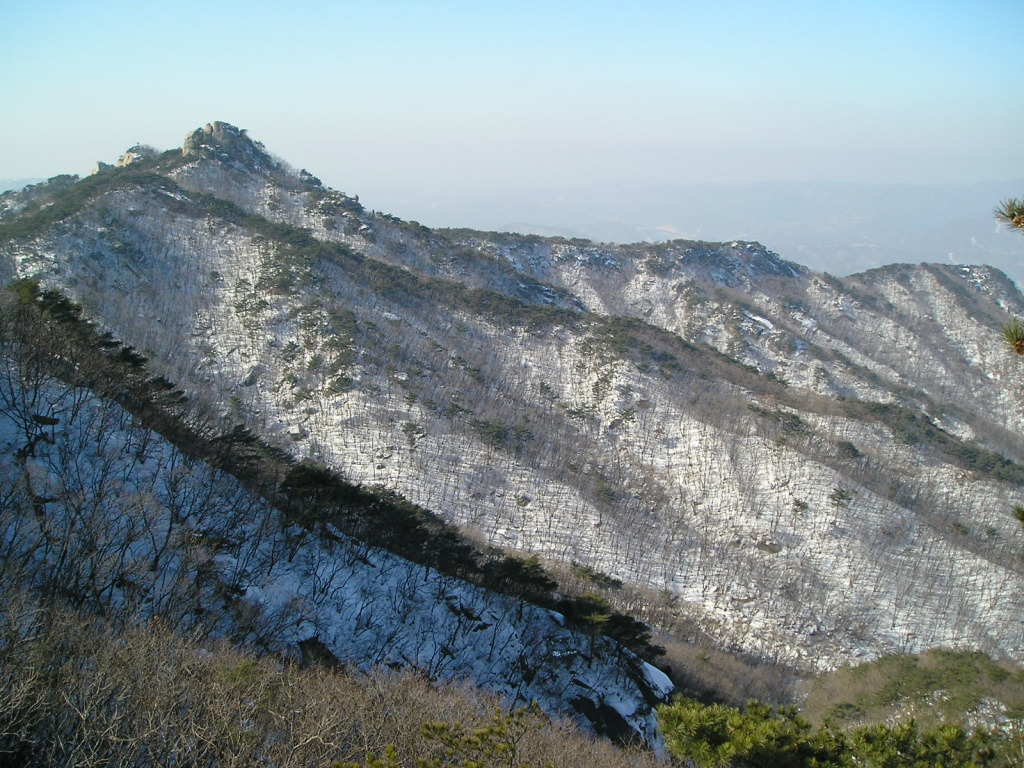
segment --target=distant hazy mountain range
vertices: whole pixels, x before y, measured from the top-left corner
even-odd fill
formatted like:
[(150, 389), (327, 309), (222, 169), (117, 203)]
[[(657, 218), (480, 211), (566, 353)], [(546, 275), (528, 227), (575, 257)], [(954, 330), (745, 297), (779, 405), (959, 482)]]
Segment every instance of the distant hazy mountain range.
[[(1024, 238), (996, 224), (991, 211), (1000, 200), (1024, 194), (1024, 180), (971, 184), (879, 185), (843, 183), (769, 182), (753, 184), (668, 184), (640, 187), (600, 185), (546, 189), (513, 189), (467, 192), (439, 189), (426, 194), (408, 191), (383, 192), (378, 196), (389, 203), (387, 207), (429, 226), (470, 226), (479, 229), (551, 236), (580, 237), (602, 242), (626, 243), (684, 238), (707, 240), (757, 240), (784, 257), (815, 269), (843, 275), (892, 263), (938, 262), (995, 265), (1020, 284), (1024, 278)], [(364, 201), (371, 205), (376, 196), (364, 194)]]
[[(666, 184), (626, 187), (608, 184), (552, 188), (385, 190), (364, 196), (366, 203), (385, 211), (401, 211), (405, 217), (433, 227), (471, 227), (482, 230), (585, 239), (611, 243), (660, 242), (680, 238), (716, 241), (757, 240), (782, 256), (816, 270), (845, 275), (888, 264), (930, 262), (994, 265), (1020, 284), (1024, 284), (1024, 238), (995, 222), (991, 211), (1000, 200), (1024, 195), (1024, 179), (970, 184), (863, 184), (832, 182), (766, 182), (746, 184)], [(0, 191), (19, 189), (43, 178), (0, 179)]]

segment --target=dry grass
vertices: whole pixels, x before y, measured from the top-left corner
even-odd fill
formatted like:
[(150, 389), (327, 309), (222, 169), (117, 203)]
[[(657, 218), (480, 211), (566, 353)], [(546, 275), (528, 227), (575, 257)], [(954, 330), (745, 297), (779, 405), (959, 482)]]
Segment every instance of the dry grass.
[[(418, 675), (381, 670), (369, 675), (300, 666), (270, 658), (259, 658), (222, 644), (182, 638), (158, 621), (118, 632), (99, 620), (55, 606), (45, 608), (27, 598), (9, 594), (0, 600), (0, 743), (0, 762), (25, 766), (271, 766), (285, 768), (364, 760), (368, 753), (383, 754), (391, 746), (401, 766), (414, 766), (419, 758), (447, 760), (443, 744), (425, 732), (426, 723), (461, 724), (470, 730), (491, 725), (500, 706), (495, 699), (459, 684), (435, 687)], [(579, 732), (575, 727), (530, 712), (516, 720), (512, 751), (503, 753), (502, 766), (655, 766), (652, 756), (643, 752), (628, 753)]]
[(792, 705), (798, 701), (797, 691), (803, 678), (797, 670), (787, 666), (724, 651), (704, 642), (686, 643), (670, 640), (666, 642), (662, 640), (666, 653), (662, 661), (671, 667), (671, 674), (680, 694), (708, 703), (716, 702), (738, 707), (753, 699), (772, 705)]

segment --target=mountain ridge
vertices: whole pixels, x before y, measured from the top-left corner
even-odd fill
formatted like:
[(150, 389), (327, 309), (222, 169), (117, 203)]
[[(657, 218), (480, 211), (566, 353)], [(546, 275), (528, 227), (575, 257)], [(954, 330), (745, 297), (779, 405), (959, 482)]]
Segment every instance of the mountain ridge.
[(469, 226), (477, 229), (588, 238), (601, 243), (659, 242), (679, 238), (713, 240), (758, 239), (778, 252), (816, 270), (846, 275), (891, 263), (943, 262), (996, 265), (1019, 283), (1024, 275), (1024, 242), (992, 221), (991, 210), (996, 201), (1019, 195), (1023, 180), (969, 184), (886, 185), (827, 182), (761, 182), (746, 184), (669, 184), (650, 186), (599, 185), (520, 189), (435, 190), (430, 193), (395, 190), (365, 190), (366, 199), (388, 201), (391, 208), (436, 227)]
[(25, 198), (5, 194), (0, 255), (8, 274), (59, 286), (227, 423), (241, 422), (290, 451), (335, 467), (358, 482), (385, 485), (494, 544), (583, 565), (673, 597), (678, 615), (696, 620), (724, 646), (817, 669), (893, 651), (960, 644), (1019, 658), (1022, 579), (1013, 507), (1022, 500), (1015, 469), (1023, 425), (1015, 362), (998, 344), (997, 326), (1010, 313), (1024, 311), (1024, 297), (994, 268), (939, 265), (892, 267), (842, 279), (790, 264), (758, 244), (681, 242), (625, 246), (457, 230), (438, 231), (365, 209), (356, 198), (324, 188), (315, 177), (277, 164), (250, 168), (236, 158), (170, 152), (119, 171), (154, 174), (135, 187), (112, 185), (55, 222), (40, 209), (38, 230), (29, 232)]

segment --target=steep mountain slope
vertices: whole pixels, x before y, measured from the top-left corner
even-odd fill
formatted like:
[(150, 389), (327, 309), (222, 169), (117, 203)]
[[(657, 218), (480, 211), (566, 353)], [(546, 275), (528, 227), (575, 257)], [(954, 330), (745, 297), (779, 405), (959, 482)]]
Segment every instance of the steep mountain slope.
[[(1020, 528), (1011, 510), (1024, 500), (1020, 445), (1024, 422), (1016, 361), (999, 346), (997, 327), (1009, 312), (1024, 313), (1024, 300), (1005, 276), (989, 267), (895, 266), (843, 279), (809, 272), (752, 243), (672, 243), (625, 246), (465, 231), (436, 231), (362, 208), (357, 199), (325, 188), (305, 171), (295, 173), (234, 127), (218, 122), (188, 135), (184, 147), (69, 184), (64, 180), (1, 197), (0, 260), (8, 277), (33, 277), (68, 292), (102, 325), (152, 358), (152, 365), (215, 414), (225, 430), (241, 422), (295, 454), (335, 466), (355, 481), (392, 488), (491, 542), (590, 567), (626, 582), (664, 592), (677, 614), (692, 619), (729, 647), (809, 666), (830, 667), (857, 656), (962, 644), (1021, 658), (1024, 599)], [(628, 589), (619, 600), (642, 610)]]
[[(107, 621), (127, 625), (158, 620), (189, 635), (230, 638), (282, 656), (337, 660), (366, 670), (381, 666), (412, 667), (432, 680), (465, 680), (499, 695), (511, 706), (539, 705), (546, 713), (573, 718), (586, 728), (627, 740), (638, 737), (656, 749), (660, 743), (653, 709), (673, 688), (666, 676), (608, 638), (586, 633), (556, 613), (467, 583), (345, 535), (331, 524), (308, 526), (252, 492), (235, 477), (174, 446), (114, 400), (97, 396), (86, 383), (101, 387), (116, 367), (68, 342), (55, 349), (40, 334), (63, 335), (68, 329), (0, 302), (0, 587), (10, 596), (26, 591), (101, 614)], [(122, 384), (111, 393), (125, 400), (127, 390), (144, 386), (144, 377), (122, 365)]]

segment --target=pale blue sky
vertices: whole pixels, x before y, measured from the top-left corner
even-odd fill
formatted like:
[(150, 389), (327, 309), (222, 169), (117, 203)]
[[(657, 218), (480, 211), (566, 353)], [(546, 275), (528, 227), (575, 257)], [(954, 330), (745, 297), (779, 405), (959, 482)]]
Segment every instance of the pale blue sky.
[(721, 181), (828, 180), (875, 182), (979, 181), (1024, 178), (1024, 87), (1024, 1), (689, 2), (419, 2), (388, 0), (353, 2), (77, 2), (0, 0), (0, 87), (4, 116), (0, 125), (0, 179), (87, 172), (94, 160), (112, 161), (132, 143), (179, 146), (186, 132), (213, 119), (233, 122), (296, 167), (305, 167), (335, 188), (364, 195), (373, 189)]

